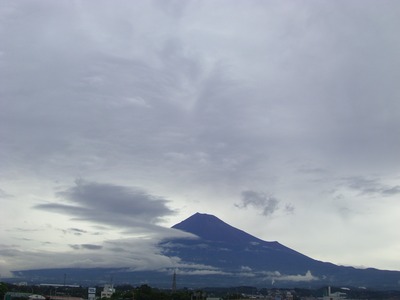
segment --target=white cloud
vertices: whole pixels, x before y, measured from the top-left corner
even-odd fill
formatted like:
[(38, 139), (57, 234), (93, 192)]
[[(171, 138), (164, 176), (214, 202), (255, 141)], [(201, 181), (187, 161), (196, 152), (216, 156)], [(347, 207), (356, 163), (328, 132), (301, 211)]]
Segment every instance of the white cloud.
[(287, 275), (281, 274), (278, 272), (276, 272), (268, 274), (268, 280), (277, 281), (283, 281), (302, 282), (307, 282), (320, 279), (317, 277), (312, 275), (310, 271), (307, 271), (306, 274), (302, 275), (301, 274), (293, 275)]

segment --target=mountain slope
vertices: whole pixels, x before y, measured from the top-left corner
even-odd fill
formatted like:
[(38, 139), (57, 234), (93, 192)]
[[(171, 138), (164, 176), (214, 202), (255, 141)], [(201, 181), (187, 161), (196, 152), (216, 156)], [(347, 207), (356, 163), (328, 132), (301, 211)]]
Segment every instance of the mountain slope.
[(285, 261), (286, 266), (282, 268), (287, 271), (291, 270), (293, 266), (311, 266), (315, 261), (277, 242), (267, 242), (257, 238), (245, 232), (227, 224), (213, 215), (196, 213), (187, 219), (178, 224), (174, 225), (173, 228), (194, 234), (201, 238), (201, 242), (197, 241), (180, 240), (180, 243), (186, 245), (186, 249), (192, 249), (188, 251), (178, 249), (180, 256), (189, 259), (192, 255), (198, 261), (202, 260), (208, 263), (212, 261), (215, 266), (227, 268), (231, 270), (236, 270), (248, 267), (269, 267), (273, 268), (282, 267), (280, 262)]
[(157, 269), (137, 271), (128, 268), (102, 268), (92, 269), (80, 268), (16, 271), (15, 275), (21, 280), (39, 283), (46, 282), (58, 282), (67, 274), (70, 279), (87, 285), (92, 284), (105, 283), (104, 279), (114, 278), (114, 283), (130, 283), (145, 282), (156, 286), (171, 287), (172, 272), (177, 271), (177, 280), (180, 287), (192, 287), (217, 286), (222, 287), (243, 285), (261, 287), (319, 287), (328, 285), (337, 286), (345, 286), (400, 290), (400, 272), (371, 269), (358, 269), (351, 267), (345, 267), (315, 260), (283, 245), (275, 241), (271, 242), (264, 241), (232, 226), (212, 215), (197, 213), (187, 219), (173, 226), (174, 229), (184, 231), (197, 236), (199, 238), (177, 238), (165, 240), (159, 244), (160, 254), (169, 257), (169, 260), (161, 256), (163, 262), (169, 261), (175, 264), (166, 268), (161, 266)]
[(196, 213), (185, 220), (177, 224), (172, 227), (173, 228), (188, 232), (196, 235), (205, 240), (223, 242), (239, 243), (255, 241), (256, 240), (261, 242), (261, 240), (241, 230), (237, 229), (230, 225), (229, 225), (218, 218), (212, 215), (206, 214)]
[(164, 254), (172, 257), (178, 257), (187, 264), (207, 266), (216, 273), (224, 274), (233, 281), (238, 278), (249, 284), (260, 285), (274, 284), (287, 285), (319, 285), (323, 284), (342, 285), (399, 287), (400, 272), (392, 271), (384, 271), (372, 269), (358, 269), (351, 267), (338, 266), (331, 263), (318, 261), (304, 255), (277, 242), (267, 242), (253, 236), (226, 223), (212, 215), (196, 213), (187, 219), (173, 226), (174, 228), (197, 235), (200, 239), (177, 239), (162, 243)]

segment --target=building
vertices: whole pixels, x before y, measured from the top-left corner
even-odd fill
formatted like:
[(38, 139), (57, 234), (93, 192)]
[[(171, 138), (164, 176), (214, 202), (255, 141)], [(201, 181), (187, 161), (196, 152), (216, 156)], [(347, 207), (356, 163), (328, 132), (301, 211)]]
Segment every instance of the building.
[(3, 300), (45, 300), (46, 298), (44, 296), (36, 294), (29, 293), (11, 292), (7, 292), (4, 296)]
[(327, 296), (325, 296), (324, 295), (323, 300), (333, 300), (346, 299), (346, 293), (337, 292), (333, 293), (331, 293), (331, 288), (329, 285), (328, 289)]
[(106, 284), (103, 289), (103, 291), (101, 291), (101, 298), (111, 298), (111, 297), (115, 292), (115, 288), (114, 290), (113, 285), (107, 284)]

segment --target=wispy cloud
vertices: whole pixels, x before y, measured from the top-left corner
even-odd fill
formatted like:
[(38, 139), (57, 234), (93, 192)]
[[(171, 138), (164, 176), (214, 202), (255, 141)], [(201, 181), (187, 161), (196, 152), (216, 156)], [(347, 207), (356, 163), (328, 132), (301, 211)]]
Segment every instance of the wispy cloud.
[(72, 249), (77, 250), (81, 249), (94, 250), (100, 250), (104, 247), (102, 245), (88, 244), (83, 244), (77, 245), (79, 244), (75, 244), (73, 245), (69, 245)]
[(379, 178), (375, 178), (360, 176), (356, 176), (352, 177), (347, 177), (342, 179), (344, 185), (354, 190), (359, 191), (363, 195), (374, 195), (389, 196), (393, 195), (400, 194), (400, 185), (396, 185), (392, 186), (382, 183)]
[(0, 198), (9, 198), (14, 197), (10, 194), (9, 194), (2, 189), (0, 189)]
[(308, 270), (305, 275), (300, 274), (292, 275), (288, 275), (282, 274), (278, 271), (274, 272), (267, 272), (266, 277), (267, 280), (271, 280), (274, 284), (275, 281), (282, 281), (301, 282), (308, 282), (316, 280), (319, 280), (319, 278), (313, 275), (312, 275), (311, 271)]
[(86, 230), (75, 228), (69, 228), (67, 229), (63, 229), (62, 231), (66, 234), (70, 233), (71, 234), (79, 236), (83, 234), (85, 234), (89, 232)]
[[(129, 228), (134, 228), (138, 227), (147, 228), (151, 228), (164, 217), (175, 214), (176, 213), (167, 206), (168, 200), (161, 197), (151, 195), (141, 189), (116, 185), (88, 182), (81, 180), (77, 180), (73, 186), (57, 194), (64, 203), (46, 203), (35, 205), (33, 208), (66, 215), (76, 220), (81, 220), (101, 224)], [(79, 234), (84, 233), (80, 230), (75, 228), (67, 230)]]
[[(280, 202), (277, 198), (265, 193), (248, 190), (241, 192), (241, 202), (234, 205), (238, 208), (246, 208), (250, 206), (256, 208), (254, 209), (260, 210), (263, 216), (268, 216), (272, 215), (279, 210), (280, 206), (279, 207)], [(284, 209), (283, 209), (286, 213), (290, 214), (294, 212), (295, 208), (292, 204), (285, 204)]]

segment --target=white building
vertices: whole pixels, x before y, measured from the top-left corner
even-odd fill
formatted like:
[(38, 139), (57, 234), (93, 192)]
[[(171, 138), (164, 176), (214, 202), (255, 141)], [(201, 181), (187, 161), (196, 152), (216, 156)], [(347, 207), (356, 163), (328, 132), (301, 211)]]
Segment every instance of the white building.
[(103, 289), (103, 291), (101, 291), (101, 298), (111, 298), (111, 297), (115, 291), (115, 288), (114, 290), (113, 286), (114, 285), (106, 284)]
[(331, 293), (331, 289), (329, 285), (328, 290), (328, 295), (323, 297), (323, 300), (335, 300), (346, 299), (346, 293), (337, 292), (333, 293)]

